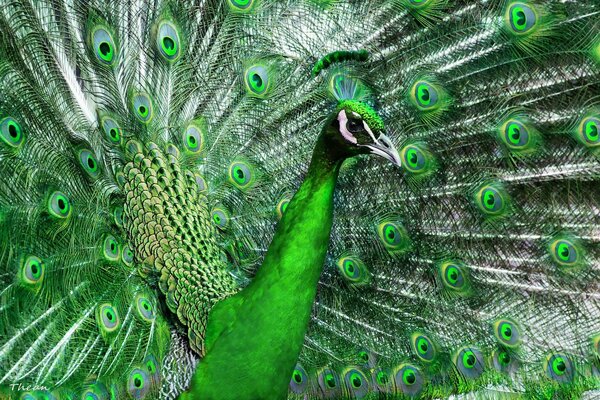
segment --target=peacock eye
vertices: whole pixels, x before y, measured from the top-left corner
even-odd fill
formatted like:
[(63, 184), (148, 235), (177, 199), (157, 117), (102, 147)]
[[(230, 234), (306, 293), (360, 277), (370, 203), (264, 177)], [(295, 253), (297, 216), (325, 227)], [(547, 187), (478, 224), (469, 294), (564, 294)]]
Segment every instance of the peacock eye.
[(360, 398), (364, 397), (369, 391), (369, 386), (367, 380), (365, 376), (362, 372), (354, 368), (350, 368), (343, 373), (344, 377), (345, 385), (349, 392), (353, 394), (353, 397)]
[(108, 304), (103, 304), (98, 307), (98, 311), (97, 318), (101, 332), (106, 333), (115, 331), (118, 327), (119, 323), (119, 318), (118, 314), (116, 310), (112, 305)]
[(398, 223), (394, 222), (383, 222), (378, 225), (377, 230), (379, 238), (389, 252), (395, 253), (404, 251), (408, 249), (410, 242), (408, 235), (404, 227)]
[(480, 208), (485, 214), (492, 215), (496, 215), (502, 213), (505, 209), (505, 201), (503, 196), (499, 190), (489, 185), (485, 185), (479, 190), (477, 198), (477, 202)]
[(108, 65), (112, 65), (116, 57), (116, 49), (114, 41), (111, 34), (108, 31), (108, 30), (102, 27), (98, 27), (93, 30), (92, 35), (92, 41), (95, 53), (98, 60), (104, 64)]
[(194, 180), (197, 186), (198, 191), (201, 192), (205, 192), (207, 189), (207, 185), (205, 180), (202, 176), (198, 174), (194, 174)]
[(301, 365), (297, 364), (292, 374), (290, 381), (290, 390), (297, 394), (301, 394), (307, 391), (308, 385), (308, 378), (306, 372)]
[(117, 206), (119, 207), (115, 207), (113, 213), (113, 218), (116, 225), (120, 227), (123, 225), (123, 214), (124, 212), (123, 207)]
[(514, 3), (509, 8), (509, 23), (511, 28), (515, 33), (522, 34), (529, 32), (536, 24), (537, 18), (535, 11), (529, 6), (523, 3)]
[(546, 372), (548, 377), (562, 383), (570, 382), (574, 375), (574, 366), (571, 361), (569, 357), (563, 354), (553, 354), (547, 359), (546, 368)]
[(179, 34), (177, 28), (173, 25), (166, 21), (162, 21), (159, 25), (157, 37), (157, 43), (158, 49), (161, 55), (165, 58), (170, 61), (174, 61), (179, 57), (180, 53), (180, 43)]
[(528, 130), (525, 125), (515, 120), (511, 120), (505, 124), (504, 140), (509, 147), (517, 149), (524, 148), (529, 144), (530, 140), (530, 135)]
[(117, 241), (113, 235), (107, 235), (104, 240), (103, 245), (103, 254), (104, 258), (110, 261), (118, 261), (119, 257), (119, 246)]
[(567, 266), (571, 266), (575, 264), (579, 261), (579, 257), (577, 247), (571, 241), (564, 239), (558, 239), (551, 243), (551, 247), (552, 255), (555, 261), (560, 265)]
[(150, 386), (149, 379), (146, 373), (137, 367), (136, 369), (132, 370), (129, 376), (127, 386), (127, 390), (131, 397), (135, 399), (141, 399), (145, 397), (150, 390)]
[(354, 256), (346, 256), (340, 258), (337, 263), (338, 269), (342, 277), (354, 286), (358, 286), (366, 284), (370, 282), (370, 276), (363, 262), (358, 258)]
[(254, 175), (250, 165), (247, 163), (242, 161), (238, 161), (232, 163), (229, 168), (229, 178), (233, 185), (240, 189), (246, 189), (252, 185), (253, 181)]
[(160, 382), (161, 376), (159, 369), (159, 365), (156, 358), (152, 354), (148, 354), (150, 355), (147, 355), (143, 362), (144, 367), (145, 365), (146, 370), (150, 375), (150, 377), (155, 384), (157, 384)]
[(254, 2), (254, 0), (229, 0), (229, 3), (231, 7), (235, 10), (242, 11), (248, 11), (252, 6)]
[(150, 322), (155, 319), (154, 307), (149, 299), (143, 296), (138, 296), (136, 302), (137, 310), (140, 317), (144, 320)]
[(139, 93), (133, 96), (133, 106), (134, 112), (136, 116), (140, 121), (144, 123), (148, 123), (152, 119), (153, 109), (152, 103), (148, 95), (144, 93)]
[(245, 75), (245, 79), (246, 87), (250, 94), (252, 94), (261, 97), (266, 94), (267, 90), (269, 86), (269, 81), (267, 69), (261, 65), (254, 65), (247, 69)]
[(436, 88), (431, 84), (427, 82), (423, 81), (419, 81), (414, 85), (413, 90), (413, 95), (416, 105), (420, 108), (424, 110), (432, 109), (437, 105), (438, 101), (438, 92)]
[(588, 117), (582, 121), (580, 130), (580, 134), (583, 139), (585, 144), (591, 147), (600, 146), (600, 119), (593, 117)]
[(133, 263), (134, 259), (134, 254), (129, 245), (126, 245), (123, 249), (121, 258), (124, 263), (129, 266)]
[(425, 362), (429, 362), (433, 361), (436, 355), (435, 348), (431, 340), (426, 336), (422, 334), (413, 334), (411, 340), (412, 338), (412, 346), (414, 351), (418, 358)]
[(211, 213), (211, 217), (214, 224), (218, 229), (222, 230), (226, 229), (229, 221), (229, 217), (227, 212), (222, 208), (214, 208)]
[(348, 119), (346, 126), (347, 130), (350, 132), (355, 134), (360, 133), (365, 131), (365, 129), (363, 121), (359, 119)]
[(368, 364), (369, 362), (369, 353), (365, 351), (361, 351), (360, 353), (359, 351), (358, 357), (364, 364)]
[(278, 219), (281, 219), (287, 208), (290, 202), (290, 198), (284, 197), (278, 203), (276, 208)]
[(518, 361), (515, 356), (511, 355), (511, 353), (505, 348), (501, 347), (501, 348), (494, 350), (492, 358), (492, 363), (495, 369), (501, 372), (506, 373), (510, 373), (515, 371), (518, 367)]
[(423, 385), (424, 380), (422, 375), (420, 371), (415, 367), (411, 365), (404, 365), (399, 368), (395, 374), (395, 379), (396, 385), (401, 391), (404, 395), (412, 397), (417, 395), (421, 392)]
[(113, 118), (107, 117), (101, 118), (101, 126), (106, 138), (109, 142), (115, 143), (119, 143), (121, 140), (121, 128)]
[(425, 168), (426, 164), (426, 160), (425, 155), (422, 150), (418, 147), (414, 145), (410, 145), (405, 147), (402, 151), (403, 165), (409, 172), (416, 173), (422, 172)]
[(184, 133), (183, 141), (185, 148), (189, 151), (193, 153), (198, 153), (203, 149), (204, 143), (204, 136), (201, 130), (198, 126), (192, 124), (187, 127)]
[(0, 130), (2, 141), (6, 144), (14, 148), (18, 148), (24, 141), (25, 137), (20, 126), (17, 121), (10, 117), (6, 117), (0, 121)]
[(499, 339), (500, 343), (506, 346), (511, 347), (517, 346), (521, 341), (520, 332), (518, 327), (513, 321), (502, 319), (497, 321), (493, 324), (494, 328), (495, 336)]
[(22, 265), (22, 277), (24, 282), (31, 285), (35, 285), (41, 282), (44, 276), (45, 266), (41, 259), (35, 256), (30, 256), (25, 259)]
[(460, 373), (467, 378), (474, 379), (478, 378), (483, 372), (484, 368), (483, 358), (482, 354), (478, 349), (472, 348), (462, 348), (458, 353), (455, 360), (455, 364)]
[(452, 290), (460, 291), (465, 289), (467, 283), (464, 271), (462, 266), (456, 263), (452, 262), (447, 262), (440, 264), (440, 276), (442, 277), (442, 281), (445, 287)]
[(49, 213), (55, 217), (63, 219), (69, 217), (71, 212), (71, 206), (69, 200), (66, 195), (59, 191), (55, 191), (50, 195), (48, 203), (48, 209)]
[(84, 149), (79, 152), (79, 163), (90, 177), (95, 178), (99, 176), (100, 169), (99, 168), (98, 162), (90, 150)]
[(319, 373), (318, 378), (319, 385), (324, 392), (330, 395), (338, 392), (339, 384), (339, 379), (337, 375), (334, 371), (329, 369), (325, 369)]

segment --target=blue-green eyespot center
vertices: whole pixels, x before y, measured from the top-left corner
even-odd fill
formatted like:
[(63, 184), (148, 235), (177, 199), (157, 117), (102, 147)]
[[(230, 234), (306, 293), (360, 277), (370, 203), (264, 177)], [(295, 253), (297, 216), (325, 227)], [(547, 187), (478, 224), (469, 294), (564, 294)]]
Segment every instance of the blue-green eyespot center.
[(326, 373), (324, 381), (328, 388), (334, 388), (336, 387), (336, 383), (334, 375), (331, 373)]
[(510, 341), (513, 335), (513, 331), (510, 323), (505, 322), (500, 324), (500, 331), (502, 338), (508, 341)]
[(302, 383), (303, 379), (302, 372), (296, 369), (293, 371), (292, 378), (297, 384), (298, 384)]
[(419, 338), (417, 342), (417, 346), (416, 346), (419, 353), (422, 354), (422, 355), (427, 353), (429, 349), (429, 343), (425, 338), (421, 337), (422, 338)]
[(501, 365), (505, 366), (509, 365), (511, 361), (511, 357), (509, 353), (507, 351), (503, 350), (498, 353), (498, 360)]
[(252, 182), (252, 171), (246, 163), (242, 162), (235, 162), (231, 164), (229, 172), (232, 180), (234, 184), (240, 188), (247, 188)]
[(41, 259), (35, 256), (30, 256), (24, 261), (22, 271), (22, 276), (25, 281), (30, 284), (36, 284), (42, 280), (44, 273), (45, 267)]
[(170, 56), (175, 55), (177, 52), (177, 45), (174, 39), (168, 36), (166, 36), (162, 38), (162, 43), (161, 41), (162, 48), (165, 53)]
[(559, 239), (552, 242), (551, 248), (553, 251), (553, 256), (557, 262), (561, 265), (567, 265), (567, 266), (576, 264), (579, 260), (579, 254), (576, 245), (570, 241), (565, 239)]
[(465, 367), (465, 368), (472, 369), (476, 364), (477, 360), (475, 355), (473, 351), (468, 350), (463, 353), (462, 362)]
[(536, 25), (537, 21), (537, 16), (533, 8), (523, 3), (516, 3), (509, 7), (509, 20), (510, 26), (515, 33), (522, 34), (528, 32)]
[(369, 354), (365, 351), (361, 351), (358, 355), (361, 361), (365, 363), (368, 363), (369, 359)]
[(355, 372), (350, 376), (350, 380), (352, 387), (356, 389), (361, 387), (363, 385), (362, 378), (360, 374), (356, 372)]
[(567, 369), (567, 366), (565, 361), (562, 357), (558, 356), (556, 357), (555, 357), (552, 363), (552, 369), (555, 374), (559, 376), (561, 376), (565, 374)]
[(143, 105), (140, 105), (138, 108), (138, 112), (143, 118), (147, 117), (149, 111), (147, 107)]
[(510, 120), (505, 124), (504, 133), (506, 144), (510, 147), (516, 149), (521, 149), (526, 147), (529, 143), (531, 139), (529, 131), (526, 126), (522, 123), (514, 120)]
[(407, 385), (412, 385), (416, 382), (417, 378), (414, 370), (410, 369), (411, 368), (406, 368), (403, 373), (402, 378), (403, 382)]
[(583, 138), (587, 144), (594, 146), (600, 144), (600, 119), (594, 117), (590, 117), (585, 119), (582, 123), (582, 132)]
[(384, 236), (386, 240), (387, 243), (392, 244), (394, 243), (398, 234), (397, 228), (393, 225), (389, 224), (384, 228)]
[(24, 140), (24, 136), (21, 128), (19, 124), (11, 117), (7, 117), (0, 121), (1, 134), (0, 136), (4, 142), (8, 145), (12, 147), (18, 147), (22, 144)]
[(100, 27), (95, 29), (92, 33), (92, 41), (95, 51), (98, 60), (105, 64), (112, 64), (114, 61), (116, 51), (113, 38), (109, 32), (105, 28)]
[(119, 322), (119, 318), (116, 309), (112, 305), (108, 304), (104, 304), (100, 306), (99, 315), (100, 321), (105, 331), (111, 332), (117, 329)]
[(53, 192), (50, 198), (48, 205), (48, 211), (54, 216), (60, 218), (65, 218), (69, 216), (71, 210), (70, 203), (67, 197), (63, 193), (59, 192)]
[(413, 90), (413, 95), (417, 105), (420, 108), (426, 110), (434, 108), (438, 104), (439, 95), (438, 90), (431, 84), (427, 82), (423, 81), (419, 81), (414, 85)]
[(447, 274), (446, 274), (448, 282), (452, 284), (456, 284), (457, 283), (460, 276), (460, 272), (458, 268), (454, 266), (451, 266), (447, 268)]
[(481, 209), (485, 214), (494, 215), (500, 214), (506, 209), (505, 201), (504, 197), (500, 191), (500, 190), (492, 186), (483, 186), (479, 191), (477, 197), (477, 201)]

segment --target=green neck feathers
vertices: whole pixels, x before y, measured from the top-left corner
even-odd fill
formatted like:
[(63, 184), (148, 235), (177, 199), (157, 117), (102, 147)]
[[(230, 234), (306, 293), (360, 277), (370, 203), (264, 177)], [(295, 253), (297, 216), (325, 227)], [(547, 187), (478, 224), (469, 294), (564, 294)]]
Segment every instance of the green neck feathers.
[(206, 399), (277, 399), (286, 397), (290, 378), (303, 344), (328, 246), (333, 214), (333, 195), (340, 167), (344, 157), (332, 154), (327, 145), (327, 130), (318, 140), (306, 178), (287, 208), (278, 226), (263, 263), (251, 284), (239, 293), (217, 304), (210, 313), (206, 334), (206, 357), (202, 359), (194, 376), (190, 392), (182, 395), (181, 399), (199, 398)]

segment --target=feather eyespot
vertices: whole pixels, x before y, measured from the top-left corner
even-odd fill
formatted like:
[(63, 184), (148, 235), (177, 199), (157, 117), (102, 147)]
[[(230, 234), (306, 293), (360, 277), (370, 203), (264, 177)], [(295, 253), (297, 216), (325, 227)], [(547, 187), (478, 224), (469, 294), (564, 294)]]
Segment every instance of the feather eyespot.
[(0, 130), (2, 141), (9, 146), (16, 148), (20, 147), (23, 143), (25, 139), (25, 136), (23, 132), (19, 123), (15, 119), (11, 117), (7, 117), (0, 121)]
[(438, 89), (432, 84), (425, 81), (418, 81), (413, 85), (412, 94), (413, 101), (418, 108), (422, 110), (431, 110), (437, 108), (438, 105), (439, 93)]
[(493, 324), (494, 332), (496, 337), (502, 345), (510, 347), (515, 347), (521, 343), (521, 339), (520, 330), (518, 326), (513, 322), (505, 319), (500, 319)]
[(104, 133), (107, 140), (112, 143), (120, 143), (122, 134), (121, 129), (119, 125), (113, 118), (109, 117), (103, 117), (101, 120), (101, 127)]
[(185, 130), (183, 136), (183, 141), (185, 149), (191, 153), (199, 153), (203, 149), (204, 145), (204, 135), (202, 129), (198, 125), (194, 124), (190, 124)]
[(37, 285), (42, 282), (45, 272), (45, 265), (42, 260), (38, 257), (34, 256), (28, 256), (24, 261), (22, 265), (22, 269), (21, 275), (24, 283), (31, 285)]
[(153, 305), (151, 301), (147, 298), (143, 296), (138, 296), (136, 300), (136, 306), (139, 316), (144, 320), (148, 322), (152, 322), (156, 318)]
[(227, 211), (225, 209), (220, 207), (217, 207), (212, 210), (211, 215), (212, 220), (214, 225), (220, 230), (224, 230), (227, 228), (229, 221), (229, 215)]
[(465, 377), (471, 379), (476, 379), (483, 373), (484, 369), (484, 361), (482, 353), (479, 349), (466, 347), (460, 350), (455, 357), (455, 365), (459, 372)]
[(48, 202), (48, 212), (53, 216), (60, 219), (64, 219), (69, 217), (71, 213), (71, 204), (68, 198), (64, 193), (58, 191), (54, 191), (50, 196)]
[(600, 119), (596, 117), (592, 116), (583, 119), (579, 126), (578, 133), (581, 141), (585, 146), (590, 147), (595, 147), (600, 146)]
[(305, 393), (308, 387), (308, 377), (306, 372), (301, 365), (297, 364), (292, 374), (290, 382), (290, 390), (296, 394), (300, 394)]
[(546, 361), (546, 373), (548, 377), (552, 379), (561, 383), (565, 383), (570, 382), (573, 378), (575, 373), (575, 369), (574, 365), (571, 360), (567, 355), (558, 353), (549, 356)]
[(157, 38), (157, 46), (160, 54), (166, 59), (170, 61), (176, 60), (180, 54), (180, 47), (181, 47), (178, 29), (174, 25), (167, 21), (163, 21), (159, 24)]
[(514, 33), (521, 34), (525, 34), (532, 30), (537, 25), (537, 15), (534, 9), (529, 5), (522, 3), (514, 3), (508, 7), (508, 20), (510, 28)]
[(145, 397), (149, 392), (151, 387), (148, 375), (142, 370), (137, 367), (130, 372), (127, 384), (127, 390), (131, 397), (135, 399), (141, 399)]
[(414, 366), (410, 365), (403, 365), (398, 367), (394, 375), (394, 379), (396, 384), (396, 387), (399, 388), (402, 393), (408, 396), (414, 396), (418, 395), (421, 391), (423, 387), (424, 380), (422, 374), (419, 369)]
[(90, 177), (95, 179), (98, 178), (100, 171), (99, 164), (96, 158), (92, 152), (88, 149), (84, 149), (79, 152), (78, 160), (80, 164), (84, 170)]
[(361, 398), (367, 395), (369, 391), (369, 386), (368, 382), (364, 373), (359, 370), (355, 368), (350, 368), (344, 372), (344, 379), (345, 385), (348, 391), (352, 394), (354, 398)]
[(229, 168), (229, 180), (233, 185), (239, 189), (243, 190), (247, 189), (251, 186), (254, 181), (254, 172), (251, 166), (247, 162), (241, 161), (236, 161), (231, 164)]
[(421, 361), (430, 362), (434, 360), (436, 356), (436, 351), (435, 346), (431, 339), (427, 336), (423, 334), (417, 333), (412, 335), (411, 340), (413, 351)]
[(149, 123), (153, 116), (153, 107), (152, 102), (150, 98), (147, 94), (143, 93), (139, 93), (135, 95), (134, 94), (132, 102), (135, 116), (142, 122), (145, 123)]
[(114, 40), (112, 36), (106, 28), (102, 27), (96, 27), (92, 32), (92, 41), (94, 52), (98, 60), (102, 63), (108, 65), (112, 65), (116, 59), (116, 55), (117, 51)]
[(339, 259), (337, 263), (338, 270), (343, 278), (350, 284), (354, 286), (358, 286), (363, 285), (369, 283), (370, 279), (370, 275), (363, 262), (358, 258), (354, 256), (344, 256)]
[(102, 334), (113, 332), (118, 329), (120, 321), (119, 316), (116, 309), (112, 305), (105, 303), (98, 306), (96, 316), (98, 325), (100, 330)]
[(249, 93), (258, 97), (263, 97), (268, 91), (270, 82), (267, 69), (261, 65), (255, 65), (250, 67), (246, 70), (245, 77), (246, 88)]

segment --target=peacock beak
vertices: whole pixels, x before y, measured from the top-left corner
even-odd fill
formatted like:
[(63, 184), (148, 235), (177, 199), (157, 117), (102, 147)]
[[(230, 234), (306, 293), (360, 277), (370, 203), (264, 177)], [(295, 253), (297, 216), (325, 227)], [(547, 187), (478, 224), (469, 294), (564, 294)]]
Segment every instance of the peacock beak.
[(399, 154), (388, 137), (382, 133), (379, 138), (375, 140), (373, 144), (364, 145), (370, 150), (371, 153), (384, 157), (397, 166), (401, 166), (401, 160)]

